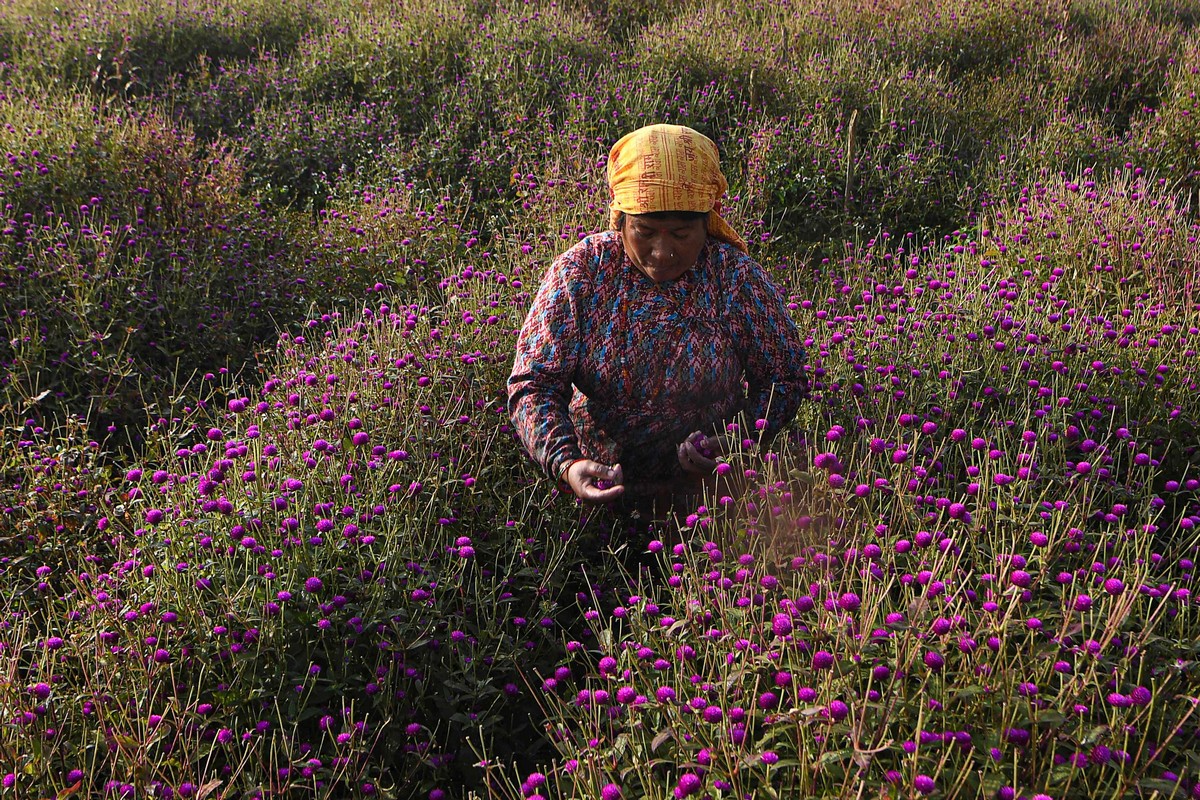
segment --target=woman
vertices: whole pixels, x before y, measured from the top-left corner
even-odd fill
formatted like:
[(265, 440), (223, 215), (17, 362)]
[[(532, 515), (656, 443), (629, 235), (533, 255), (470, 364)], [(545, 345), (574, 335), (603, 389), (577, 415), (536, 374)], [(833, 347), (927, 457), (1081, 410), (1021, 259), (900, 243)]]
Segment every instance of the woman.
[(587, 504), (622, 499), (626, 506), (665, 501), (697, 489), (716, 466), (715, 457), (728, 450), (726, 434), (769, 438), (791, 420), (807, 391), (802, 340), (778, 290), (747, 253), (746, 244), (720, 216), (720, 199), (727, 189), (713, 141), (688, 127), (654, 124), (626, 135), (612, 147), (607, 164), (613, 230), (587, 237), (555, 260), (547, 271), (521, 331), (508, 387), (509, 409), (524, 446), (549, 475)]

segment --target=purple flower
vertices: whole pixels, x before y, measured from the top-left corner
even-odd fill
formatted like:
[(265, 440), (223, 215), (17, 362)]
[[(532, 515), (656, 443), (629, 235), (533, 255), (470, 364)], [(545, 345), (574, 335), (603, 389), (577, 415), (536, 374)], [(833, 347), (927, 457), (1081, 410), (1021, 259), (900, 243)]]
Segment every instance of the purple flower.
[(601, 800), (619, 800), (622, 796), (621, 788), (616, 783), (609, 783), (602, 787), (600, 795)]
[(532, 772), (521, 785), (522, 793), (528, 797), (531, 795), (540, 787), (545, 784), (546, 778), (544, 774), (537, 772)]
[(835, 662), (835, 658), (832, 653), (824, 650), (819, 650), (813, 655), (812, 664), (814, 669), (822, 670), (831, 668)]
[(837, 472), (841, 470), (841, 465), (836, 455), (832, 453), (821, 453), (815, 457), (813, 463), (815, 467), (833, 472)]
[(770, 766), (779, 762), (779, 756), (776, 752), (768, 750), (762, 753), (760, 757), (763, 764)]
[(1120, 596), (1124, 591), (1125, 587), (1123, 583), (1120, 579), (1114, 577), (1104, 581), (1104, 588), (1107, 593), (1113, 596)]
[(776, 613), (772, 619), (772, 631), (775, 636), (782, 637), (789, 635), (793, 629), (793, 624), (790, 615), (783, 613)]
[(914, 779), (914, 787), (918, 793), (927, 795), (933, 793), (936, 789), (936, 783), (933, 778), (923, 774), (919, 774)]
[(674, 791), (675, 798), (684, 798), (695, 794), (703, 787), (703, 781), (698, 775), (692, 772), (685, 772), (679, 779)]
[(1107, 702), (1114, 707), (1123, 708), (1130, 706), (1131, 704), (1130, 698), (1117, 692), (1111, 692), (1106, 697)]
[(145, 515), (145, 519), (147, 523), (152, 525), (157, 524), (163, 520), (165, 515), (162, 510), (156, 508), (152, 508), (147, 510)]
[(940, 671), (943, 667), (945, 662), (943, 656), (939, 653), (933, 650), (929, 650), (924, 653), (923, 660), (924, 664), (932, 671)]
[(318, 577), (310, 577), (305, 581), (304, 588), (307, 593), (314, 593), (319, 591), (323, 588), (323, 583)]

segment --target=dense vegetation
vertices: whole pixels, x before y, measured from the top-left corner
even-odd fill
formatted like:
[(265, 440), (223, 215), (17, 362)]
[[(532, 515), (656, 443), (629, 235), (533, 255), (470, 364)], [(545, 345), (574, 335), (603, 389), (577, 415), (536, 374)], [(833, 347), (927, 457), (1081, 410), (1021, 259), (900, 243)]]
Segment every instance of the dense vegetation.
[[(0, 797), (792, 797), (1200, 797), (1200, 614), (1195, 597), (1200, 517), (1199, 295), (1200, 7), (1193, 0), (1029, 2), (654, 2), (631, 0), (370, 2), (8, 0), (0, 6), (0, 326), (0, 597)], [(660, 524), (646, 553), (606, 510), (585, 510), (556, 493), (514, 441), (503, 396), (516, 333), (543, 269), (572, 242), (606, 225), (605, 153), (624, 132), (654, 121), (686, 123), (716, 140), (730, 184), (729, 217), (782, 287), (808, 341), (813, 397), (770, 453), (749, 432), (723, 470), (746, 486)]]

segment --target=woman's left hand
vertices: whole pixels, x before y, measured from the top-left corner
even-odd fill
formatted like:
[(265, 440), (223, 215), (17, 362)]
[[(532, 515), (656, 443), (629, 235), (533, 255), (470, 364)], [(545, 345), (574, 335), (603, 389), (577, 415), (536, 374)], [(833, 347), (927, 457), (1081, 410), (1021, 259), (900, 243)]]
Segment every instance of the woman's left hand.
[(692, 434), (682, 443), (677, 448), (679, 464), (685, 473), (703, 475), (710, 474), (715, 470), (717, 463), (716, 459), (729, 453), (731, 449), (731, 444), (724, 436), (707, 436), (698, 430)]

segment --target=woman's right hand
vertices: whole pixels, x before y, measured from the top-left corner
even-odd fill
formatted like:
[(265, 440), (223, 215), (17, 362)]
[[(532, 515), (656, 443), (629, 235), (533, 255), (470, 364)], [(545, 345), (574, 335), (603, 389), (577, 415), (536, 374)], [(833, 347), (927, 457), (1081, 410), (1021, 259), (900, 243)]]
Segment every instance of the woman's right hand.
[[(587, 459), (581, 459), (572, 463), (563, 474), (562, 479), (579, 500), (589, 504), (601, 504), (618, 498), (624, 493), (623, 474), (620, 464), (609, 466)], [(598, 484), (603, 481), (609, 485), (604, 489)]]
[(685, 473), (696, 475), (708, 475), (715, 471), (718, 463), (716, 459), (730, 454), (736, 451), (737, 445), (734, 439), (727, 435), (706, 436), (698, 430), (692, 434), (682, 443), (677, 446), (678, 462)]

